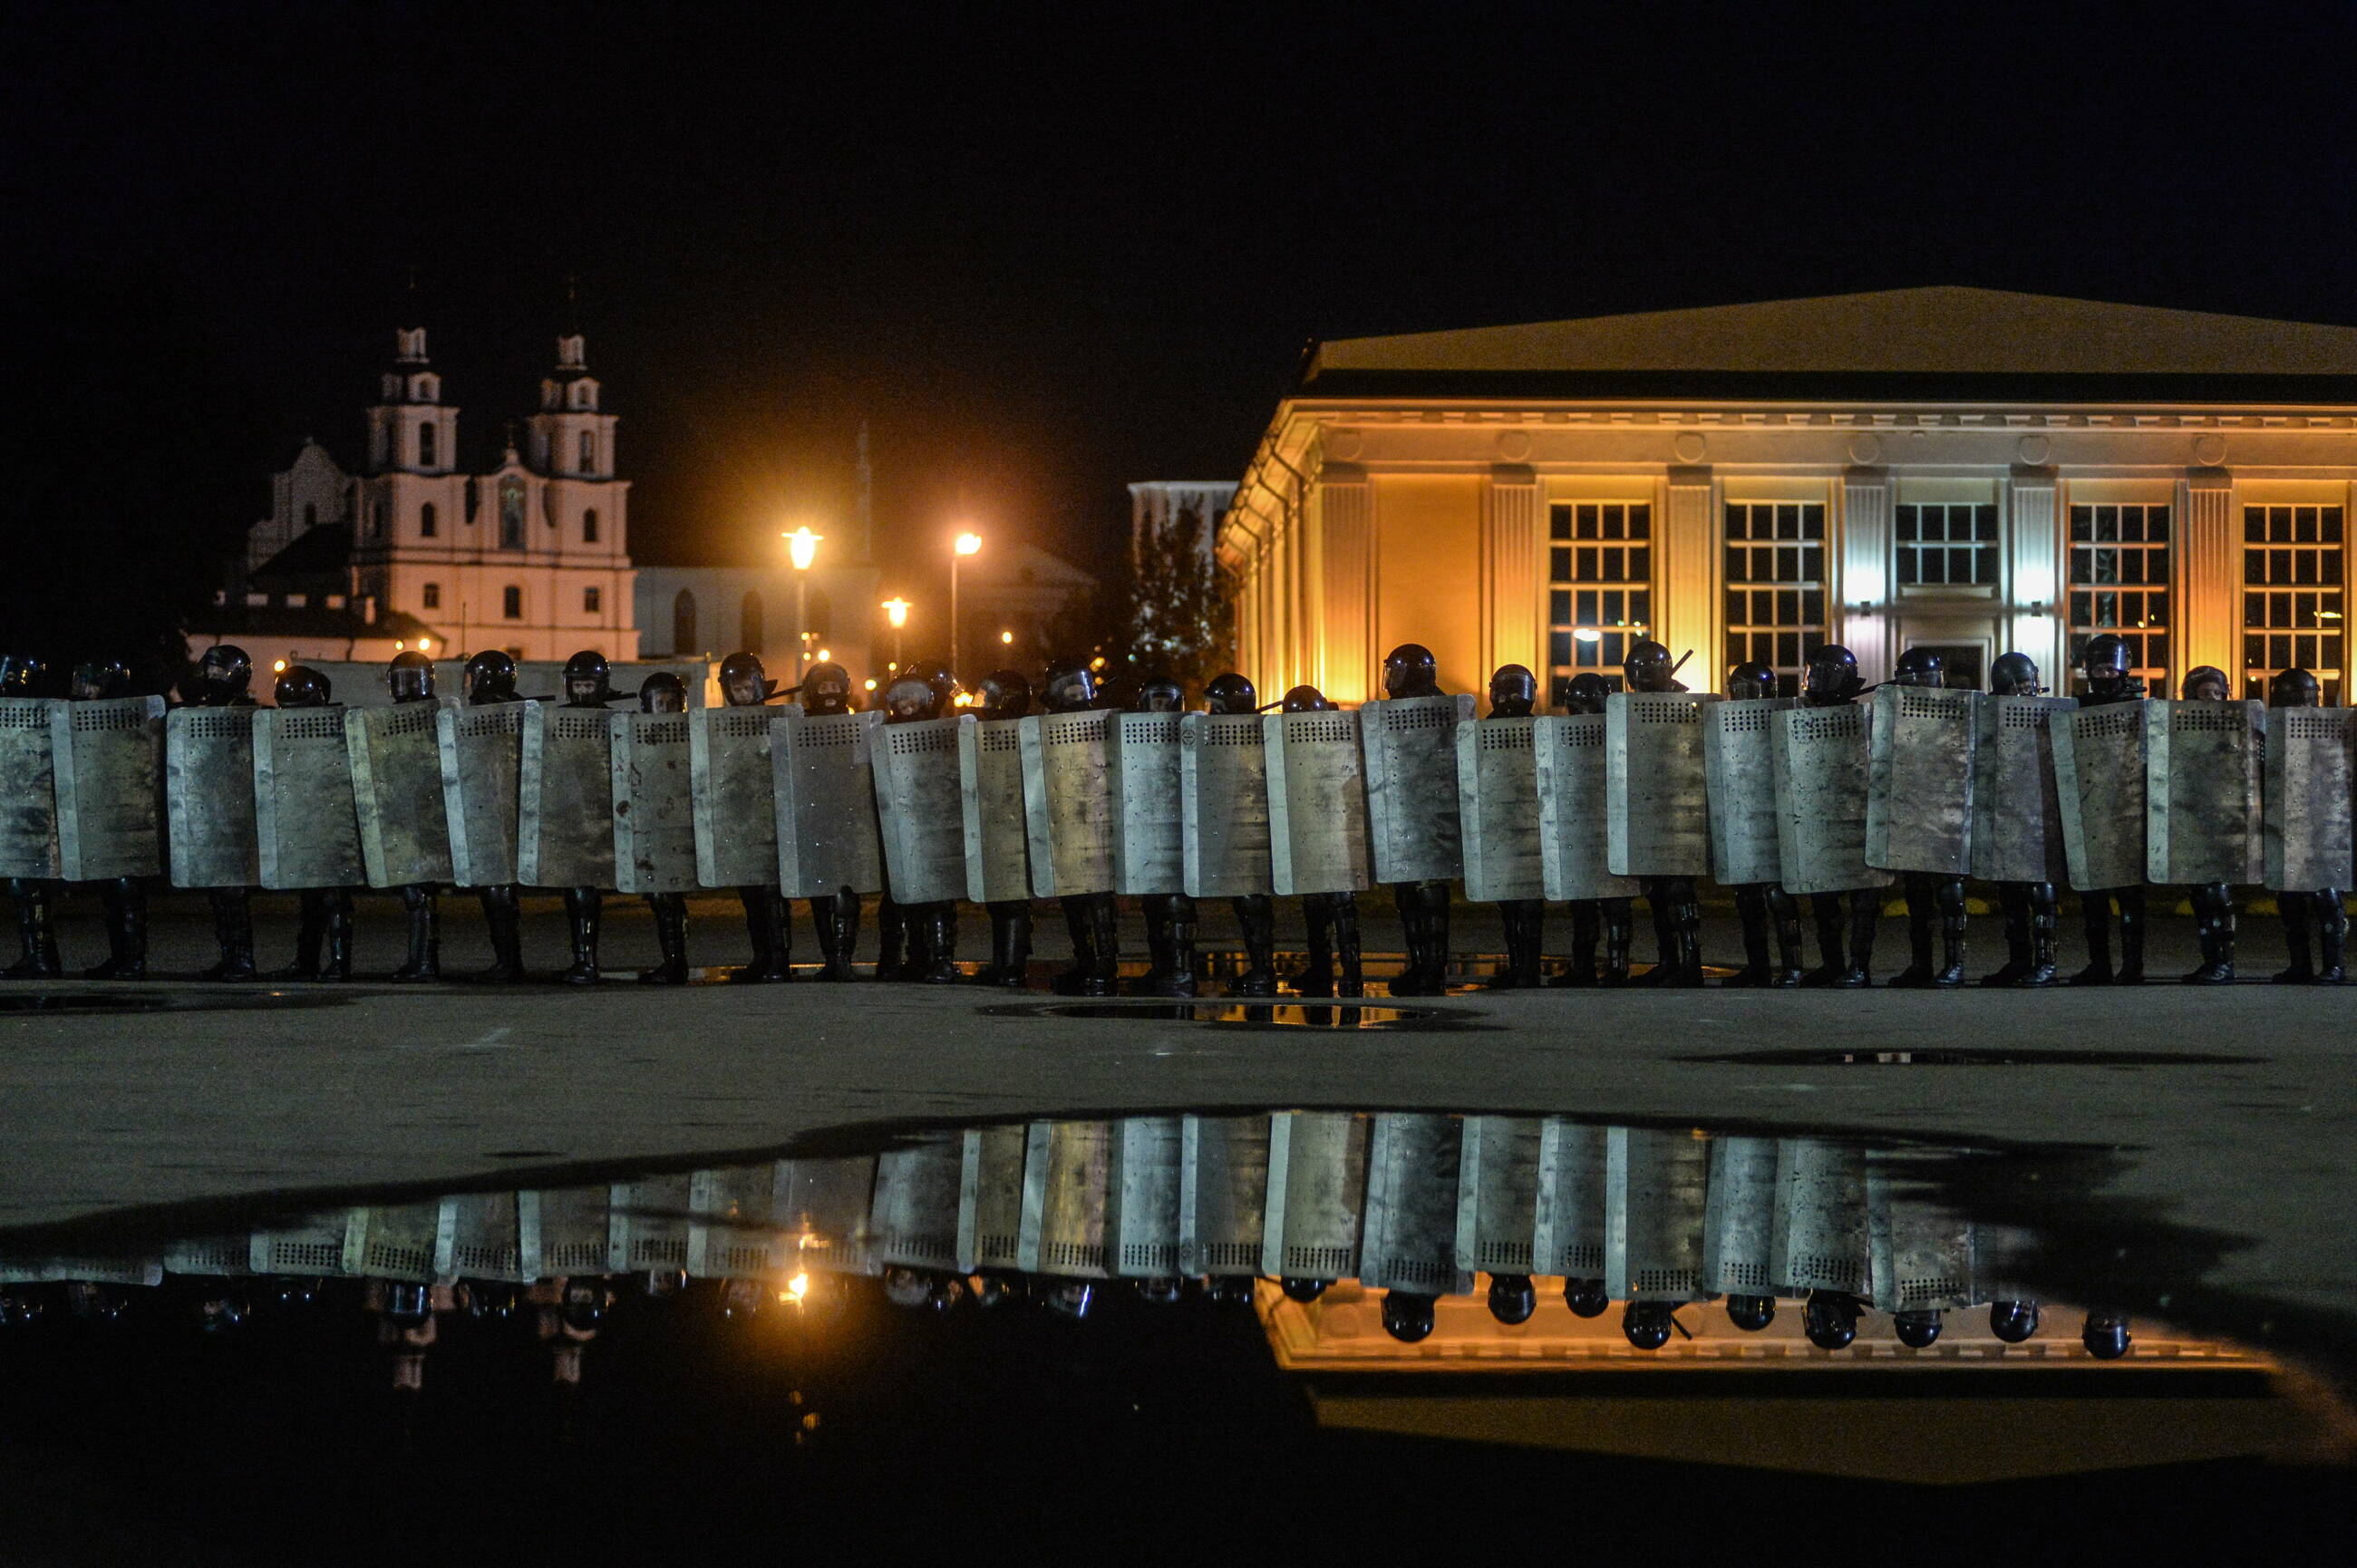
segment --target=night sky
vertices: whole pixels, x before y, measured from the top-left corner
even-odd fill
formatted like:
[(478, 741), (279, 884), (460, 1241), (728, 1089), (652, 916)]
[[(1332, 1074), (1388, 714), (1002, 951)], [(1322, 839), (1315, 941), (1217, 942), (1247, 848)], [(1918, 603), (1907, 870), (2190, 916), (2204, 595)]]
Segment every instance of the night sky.
[[(781, 7), (769, 23), (688, 9), (361, 4), (300, 9), (57, 7), (15, 19), (0, 71), (11, 338), (23, 376), (8, 523), (89, 554), (68, 583), (102, 582), (144, 551), (178, 570), (265, 511), (265, 477), (309, 433), (350, 458), (397, 317), (425, 320), (475, 463), (528, 411), (575, 276), (580, 321), (620, 425), (637, 556), (649, 563), (731, 559), (775, 547), (776, 528), (847, 515), (856, 429), (873, 425), (885, 540), (932, 553), (955, 522), (1026, 535), (1100, 568), (1126, 530), (1125, 480), (1236, 477), (1307, 339), (1944, 282), (2355, 323), (2349, 7), (2155, 13), (1815, 8), (1434, 6), (1407, 20), (1372, 8), (1163, 7), (1146, 27), (1091, 11), (1039, 21), (1010, 10)], [(38, 618), (14, 571), (5, 612)]]

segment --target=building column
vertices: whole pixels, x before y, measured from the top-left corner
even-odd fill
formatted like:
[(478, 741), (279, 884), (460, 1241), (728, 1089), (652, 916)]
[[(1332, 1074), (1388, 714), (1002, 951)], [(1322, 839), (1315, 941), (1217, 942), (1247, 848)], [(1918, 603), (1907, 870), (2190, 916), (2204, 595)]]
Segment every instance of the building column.
[(1526, 465), (1494, 466), (1484, 494), (1481, 544), (1483, 596), (1480, 640), (1488, 662), (1483, 676), (1508, 663), (1520, 663), (1544, 674), (1544, 660), (1540, 650), (1539, 553), (1542, 533), (1542, 507), (1535, 472)]
[(2170, 690), (2154, 695), (2174, 695), (2174, 681), (2194, 666), (2209, 664), (2227, 671), (2236, 691), (2241, 688), (2239, 532), (2233, 526), (2231, 472), (2223, 467), (2190, 467), (2180, 488), (2179, 516), (2184, 519), (2179, 537)]
[(1320, 570), (1315, 582), (1307, 586), (1317, 601), (1314, 655), (1301, 676), (1335, 702), (1356, 703), (1372, 697), (1372, 673), (1380, 658), (1371, 646), (1374, 624), (1375, 561), (1372, 488), (1364, 469), (1357, 465), (1328, 462), (1318, 472), (1316, 510)]
[(1718, 579), (1717, 533), (1713, 526), (1713, 475), (1708, 466), (1673, 466), (1666, 471), (1664, 511), (1655, 542), (1654, 579), (1659, 598), (1649, 634), (1670, 649), (1672, 659), (1693, 653), (1681, 677), (1683, 683), (1695, 691), (1715, 691), (1720, 683), (1718, 628), (1715, 585)]
[(1829, 627), (1829, 635), (1857, 654), (1862, 677), (1869, 683), (1886, 678), (1890, 664), (1889, 641), (1893, 621), (1889, 564), (1891, 546), (1892, 488), (1888, 468), (1857, 466), (1844, 472), (1838, 524), (1839, 577), (1835, 586), (1837, 608)]
[[(2005, 537), (2009, 553), (2007, 580), (2011, 584), (2011, 608), (2004, 633), (2011, 649), (2029, 655), (2044, 671), (2060, 673), (2067, 660), (2066, 635), (2067, 615), (2058, 502), (2058, 471), (2050, 467), (2016, 466), (2010, 478), (2010, 528)], [(2048, 684), (2068, 689), (2050, 672)], [(2032, 606), (2044, 605), (2043, 616), (2033, 612)]]

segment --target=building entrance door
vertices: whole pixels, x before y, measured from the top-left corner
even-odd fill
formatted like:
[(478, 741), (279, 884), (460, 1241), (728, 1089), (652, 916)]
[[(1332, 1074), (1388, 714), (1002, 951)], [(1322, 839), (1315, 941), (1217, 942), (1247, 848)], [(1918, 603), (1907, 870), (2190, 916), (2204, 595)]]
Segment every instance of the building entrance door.
[(1909, 617), (1900, 627), (1899, 650), (1920, 647), (1936, 651), (1942, 656), (1946, 672), (1946, 684), (1952, 688), (1986, 689), (1987, 671), (1995, 656), (1996, 634), (1995, 617)]

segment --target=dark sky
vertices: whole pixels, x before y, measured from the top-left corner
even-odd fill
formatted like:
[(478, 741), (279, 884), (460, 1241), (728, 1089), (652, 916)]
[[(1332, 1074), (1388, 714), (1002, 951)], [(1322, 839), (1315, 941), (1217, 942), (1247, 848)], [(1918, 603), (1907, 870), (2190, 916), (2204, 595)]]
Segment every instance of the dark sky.
[[(2113, 8), (1625, 6), (1160, 7), (1144, 27), (1091, 9), (1033, 21), (1012, 8), (777, 7), (767, 23), (690, 6), (533, 10), (358, 2), (332, 7), (56, 7), (13, 21), (0, 73), (9, 288), (62, 338), (109, 346), (110, 289), (157, 290), (167, 330), (211, 335), (263, 431), (248, 514), (264, 510), (263, 468), (311, 432), (350, 456), (411, 269), (472, 447), (528, 410), (570, 274), (621, 435), (641, 560), (726, 559), (772, 547), (778, 522), (845, 515), (857, 424), (873, 424), (887, 534), (927, 550), (960, 518), (1095, 561), (1125, 527), (1125, 479), (1235, 477), (1307, 338), (1949, 281), (2332, 321), (2357, 321), (2348, 6), (2130, 14)], [(31, 451), (33, 463), (84, 465), (86, 452)]]

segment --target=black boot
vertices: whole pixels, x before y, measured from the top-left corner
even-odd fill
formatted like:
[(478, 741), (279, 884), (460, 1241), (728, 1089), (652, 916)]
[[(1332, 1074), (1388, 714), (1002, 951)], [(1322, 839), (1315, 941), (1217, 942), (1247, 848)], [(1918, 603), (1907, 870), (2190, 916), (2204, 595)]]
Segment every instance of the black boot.
[(740, 983), (771, 983), (790, 982), (793, 978), (791, 966), (791, 906), (780, 889), (765, 885), (747, 885), (737, 889), (745, 913), (745, 920), (753, 956), (752, 962), (729, 972), (729, 982)]
[(1692, 878), (1674, 878), (1671, 893), (1671, 921), (1674, 942), (1674, 966), (1669, 984), (1686, 987), (1700, 987), (1704, 983), (1704, 967), (1700, 942), (1701, 910)]
[(899, 980), (907, 961), (908, 933), (905, 910), (888, 892), (880, 900), (877, 910), (878, 918), (879, 951), (873, 976), (879, 982), (891, 982)]
[(1931, 983), (1935, 988), (1953, 988), (1963, 985), (1964, 977), (1968, 910), (1964, 881), (1960, 877), (1943, 878), (1934, 889), (1934, 900), (1940, 921), (1941, 938), (1941, 967), (1933, 973)]
[(996, 901), (985, 906), (992, 924), (992, 961), (974, 977), (978, 984), (1003, 988), (1021, 988), (1027, 983), (1031, 941), (1032, 913), (1028, 900)]
[(2106, 985), (2114, 983), (2116, 978), (2111, 957), (2111, 893), (2102, 890), (2088, 890), (2080, 895), (2083, 938), (2089, 956), (2088, 962), (2068, 982), (2072, 986)]
[(956, 965), (957, 927), (957, 907), (954, 901), (944, 900), (925, 904), (915, 928), (921, 939), (919, 979), (921, 983), (938, 984), (961, 983), (963, 978)]
[(1168, 995), (1172, 974), (1168, 951), (1173, 903), (1168, 896), (1150, 895), (1140, 897), (1141, 912), (1145, 922), (1149, 967), (1128, 988), (1133, 994)]
[(821, 950), (821, 981), (851, 982), (862, 913), (862, 896), (846, 888), (831, 897), (811, 899), (810, 908)]
[(1103, 950), (1107, 944), (1109, 921), (1100, 921), (1097, 897), (1088, 895), (1071, 895), (1060, 900), (1074, 957), (1071, 966), (1051, 983), (1051, 988), (1060, 994), (1082, 996), (1104, 996), (1112, 993), (1112, 983), (1106, 972), (1109, 969), (1117, 974), (1117, 957)]
[(2006, 882), (1997, 884), (2007, 958), (1995, 972), (1982, 977), (1979, 983), (1984, 987), (2010, 987), (2031, 967), (2030, 904), (2028, 884)]
[(354, 909), (350, 888), (338, 887), (326, 890), (324, 897), (326, 920), (327, 959), (319, 979), (334, 982), (346, 982), (351, 980), (355, 927)]
[(1881, 898), (1878, 890), (1864, 889), (1849, 894), (1849, 963), (1841, 976), (1832, 983), (1840, 988), (1862, 988), (1871, 985), (1872, 957), (1878, 935)]
[(1108, 892), (1090, 896), (1087, 901), (1095, 983), (1101, 988), (1095, 994), (1113, 996), (1118, 989), (1120, 957), (1117, 900), (1114, 894)]
[(482, 983), (514, 983), (526, 978), (522, 954), (521, 897), (517, 885), (491, 885), (479, 888), (479, 898), (485, 918), (494, 962), (476, 974), (475, 979)]
[(650, 894), (645, 897), (653, 915), (660, 953), (660, 963), (637, 974), (639, 983), (684, 985), (689, 978), (686, 947), (686, 914), (683, 896), (676, 893)]
[(2315, 921), (2319, 942), (2319, 960), (2316, 979), (2319, 983), (2338, 985), (2345, 981), (2344, 953), (2348, 925), (2347, 914), (2342, 891), (2338, 888), (2325, 888), (2315, 894)]
[(1845, 913), (1840, 894), (1821, 892), (1810, 895), (1812, 915), (1820, 954), (1820, 965), (1803, 977), (1801, 985), (1813, 988), (1836, 985), (1846, 972)]
[(1232, 908), (1240, 927), (1246, 957), (1246, 969), (1230, 987), (1231, 995), (1265, 997), (1275, 995), (1274, 901), (1269, 894), (1239, 896), (1232, 900)]
[(199, 978), (209, 981), (241, 982), (258, 978), (253, 953), (249, 892), (243, 887), (217, 887), (207, 890), (220, 955), (217, 963), (199, 973)]
[(1164, 978), (1160, 988), (1154, 993), (1176, 997), (1194, 997), (1197, 993), (1196, 959), (1197, 908), (1193, 898), (1182, 893), (1168, 896), (1164, 900), (1164, 952), (1156, 960), (1163, 967)]
[(1418, 884), (1400, 883), (1392, 886), (1395, 910), (1402, 926), (1404, 951), (1402, 970), (1388, 985), (1389, 993), (1395, 997), (1423, 994), (1427, 945), (1424, 902)]
[(394, 982), (416, 982), (440, 979), (438, 953), (438, 898), (436, 887), (423, 884), (402, 886), (399, 891), (407, 918), (409, 942), (408, 961), (390, 976)]
[(1737, 988), (1765, 988), (1775, 982), (1770, 961), (1768, 909), (1770, 884), (1740, 885), (1734, 889), (1736, 907), (1741, 927), (1746, 961), (1744, 967), (1723, 983)]
[(2198, 925), (2202, 963), (2182, 978), (2185, 984), (2230, 984), (2234, 975), (2235, 918), (2230, 887), (2222, 884), (2196, 885), (2188, 890)]
[(2042, 988), (2052, 984), (2056, 977), (2059, 918), (2059, 901), (2054, 886), (2049, 883), (2020, 885), (2029, 913), (2029, 948), (2028, 966), (2008, 983), (2018, 988)]
[(1615, 987), (1628, 983), (1631, 972), (1633, 939), (1633, 907), (1631, 898), (1611, 897), (1598, 901), (1603, 918), (1605, 958), (1600, 978), (1603, 986)]
[(324, 890), (312, 889), (299, 893), (298, 929), (294, 963), (288, 967), (271, 973), (268, 978), (274, 981), (311, 981), (320, 978), (320, 955), (327, 933), (327, 914)]
[(1677, 957), (1677, 947), (1673, 913), (1665, 888), (1671, 878), (1647, 877), (1641, 880), (1641, 893), (1647, 902), (1656, 941), (1657, 960), (1646, 973), (1631, 983), (1643, 986), (1660, 986), (1673, 983)]
[(1566, 970), (1550, 983), (1553, 986), (1562, 988), (1585, 988), (1598, 984), (1597, 955), (1601, 926), (1599, 901), (1584, 899), (1573, 901), (1570, 906), (1572, 928), (1571, 950)]
[(2310, 955), (2309, 940), (2316, 898), (2311, 894), (2286, 890), (2276, 897), (2289, 959), (2287, 967), (2272, 977), (2274, 983), (2311, 983), (2317, 975)]
[(565, 895), (574, 961), (572, 966), (558, 977), (562, 983), (585, 986), (597, 985), (600, 980), (598, 951), (602, 913), (602, 892), (596, 887), (565, 888)]
[(1499, 905), (1505, 935), (1506, 961), (1503, 968), (1489, 982), (1489, 989), (1523, 989), (1540, 986), (1545, 905), (1543, 900), (1512, 900)]
[(1308, 937), (1308, 953), (1304, 969), (1295, 978), (1295, 989), (1303, 997), (1331, 997), (1334, 993), (1333, 950), (1335, 901), (1341, 896), (1329, 894), (1306, 894), (1302, 901)]
[(1336, 995), (1359, 998), (1364, 993), (1359, 911), (1354, 892), (1336, 894), (1332, 912), (1332, 937), (1336, 971)]
[(1780, 886), (1771, 884), (1766, 887), (1766, 899), (1776, 934), (1778, 963), (1774, 984), (1780, 988), (1795, 987), (1802, 982), (1804, 962), (1798, 902)]
[(145, 976), (147, 940), (146, 889), (140, 878), (126, 876), (109, 879), (100, 885), (109, 946), (108, 960), (83, 972), (84, 980), (137, 980)]
[(1919, 872), (1903, 873), (1903, 888), (1910, 944), (1910, 964), (1887, 983), (1898, 988), (1924, 988), (1932, 983), (1932, 935), (1935, 912), (1932, 877)]
[(16, 903), (19, 928), (21, 955), (19, 961), (5, 971), (5, 979), (59, 978), (62, 972), (54, 927), (51, 895), (48, 885), (35, 878), (10, 878), (9, 891)]
[(2146, 889), (2141, 886), (2115, 890), (2121, 937), (2122, 962), (2114, 983), (2124, 985), (2143, 983), (2145, 977), (2145, 955), (2147, 927), (2147, 908)]

